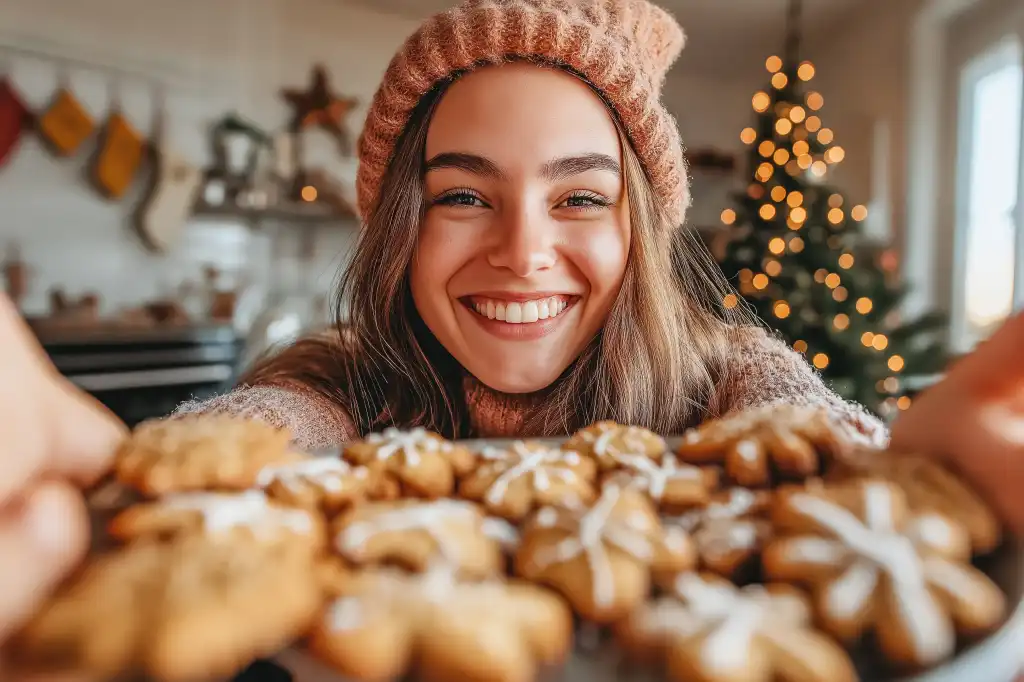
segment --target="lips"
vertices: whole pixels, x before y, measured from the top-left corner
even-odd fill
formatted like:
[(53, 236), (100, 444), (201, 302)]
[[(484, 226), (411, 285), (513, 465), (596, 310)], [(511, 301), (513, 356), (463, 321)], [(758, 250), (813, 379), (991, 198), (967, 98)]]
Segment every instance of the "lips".
[(482, 317), (510, 324), (529, 324), (558, 317), (574, 303), (576, 297), (568, 295), (553, 295), (521, 300), (510, 300), (503, 298), (495, 298), (484, 296), (472, 296), (464, 300), (465, 305)]

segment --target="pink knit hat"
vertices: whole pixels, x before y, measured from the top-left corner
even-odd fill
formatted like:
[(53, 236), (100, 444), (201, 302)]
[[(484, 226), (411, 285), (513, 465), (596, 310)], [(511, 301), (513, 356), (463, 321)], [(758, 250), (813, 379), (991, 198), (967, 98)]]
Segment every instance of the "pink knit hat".
[(649, 176), (670, 225), (681, 225), (690, 198), (682, 147), (675, 121), (659, 100), (664, 77), (683, 47), (684, 34), (672, 16), (645, 0), (468, 0), (427, 20), (406, 42), (391, 62), (370, 107), (359, 141), (358, 200), (360, 214), (366, 219), (376, 206), (382, 181), (398, 139), (418, 102), (435, 84), (457, 72), (485, 64), (501, 63), (517, 58), (531, 58), (569, 68), (585, 77), (613, 106)]

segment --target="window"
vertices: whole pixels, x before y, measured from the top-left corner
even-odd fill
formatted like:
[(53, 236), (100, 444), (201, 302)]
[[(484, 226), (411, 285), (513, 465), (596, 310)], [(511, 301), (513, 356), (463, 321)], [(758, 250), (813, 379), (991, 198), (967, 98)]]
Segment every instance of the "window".
[(1024, 126), (1024, 53), (1020, 39), (1005, 40), (966, 63), (960, 73), (956, 180), (955, 215), (953, 341), (958, 350), (968, 350), (985, 338), (1016, 308), (1024, 304), (1024, 212), (1021, 208), (1024, 159), (1022, 133)]

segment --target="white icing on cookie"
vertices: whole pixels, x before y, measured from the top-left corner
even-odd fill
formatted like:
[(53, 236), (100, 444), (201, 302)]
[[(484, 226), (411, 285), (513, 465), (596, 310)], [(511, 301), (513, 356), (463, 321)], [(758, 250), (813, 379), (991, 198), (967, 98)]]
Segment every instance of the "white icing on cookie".
[(957, 540), (957, 530), (946, 517), (935, 514), (923, 514), (911, 519), (905, 530), (905, 534), (916, 542), (935, 550), (941, 551), (952, 547)]
[[(644, 457), (647, 449), (645, 443), (646, 431), (640, 427), (616, 425), (602, 427), (600, 431), (586, 430), (582, 431), (581, 435), (584, 441), (590, 443), (593, 454), (598, 457), (608, 457), (618, 461), (622, 455), (632, 455)], [(620, 438), (620, 444), (614, 447), (612, 443), (616, 438)]]
[(344, 488), (345, 477), (362, 471), (365, 478), (365, 467), (353, 467), (338, 457), (315, 457), (283, 465), (273, 465), (266, 467), (259, 472), (256, 483), (258, 487), (265, 488), (276, 481), (280, 482), (291, 490), (295, 490), (301, 483), (310, 483), (330, 492), (338, 492)]
[(670, 481), (681, 480), (702, 481), (704, 475), (701, 469), (695, 466), (679, 462), (674, 455), (669, 454), (665, 456), (661, 465), (644, 455), (623, 454), (617, 456), (617, 460), (628, 469), (618, 473), (614, 480), (639, 490), (646, 491), (653, 500), (661, 500)]
[(339, 632), (358, 629), (366, 625), (365, 611), (364, 606), (358, 597), (344, 597), (333, 602), (326, 613), (326, 624), (330, 630)]
[(400, 453), (404, 453), (405, 463), (412, 468), (420, 465), (422, 453), (448, 452), (452, 450), (452, 443), (436, 438), (424, 428), (417, 428), (407, 431), (402, 431), (394, 427), (385, 429), (382, 433), (371, 433), (365, 438), (366, 443), (378, 446), (375, 457), (379, 460), (386, 460)]
[(826, 605), (828, 616), (840, 619), (862, 610), (872, 595), (881, 573), (885, 574), (895, 599), (895, 609), (917, 659), (928, 664), (948, 656), (955, 648), (955, 633), (951, 620), (928, 590), (924, 565), (911, 539), (896, 532), (891, 488), (887, 485), (873, 482), (863, 485), (864, 521), (833, 501), (802, 493), (794, 494), (789, 502), (792, 509), (812, 519), (831, 534), (857, 557), (853, 563), (829, 589)]
[(579, 473), (569, 467), (566, 455), (573, 454), (578, 464), (579, 458), (576, 453), (569, 453), (556, 448), (539, 447), (531, 450), (523, 441), (517, 441), (511, 445), (509, 449), (499, 454), (492, 449), (484, 456), (494, 461), (488, 466), (495, 467), (509, 465), (489, 486), (484, 497), (485, 501), (491, 504), (499, 504), (504, 498), (511, 483), (520, 478), (529, 476), (534, 490), (539, 491), (550, 490), (553, 479), (572, 484), (580, 481)]
[(756, 442), (744, 439), (737, 442), (734, 447), (735, 451), (742, 461), (751, 464), (758, 462), (760, 450)]
[(432, 536), (444, 558), (451, 560), (457, 560), (459, 537), (465, 533), (468, 527), (474, 530), (481, 528), (482, 518), (476, 507), (466, 502), (448, 499), (438, 500), (406, 505), (377, 512), (353, 522), (341, 530), (335, 540), (336, 548), (344, 555), (357, 554), (371, 538), (380, 533), (420, 530)]
[(519, 546), (520, 536), (518, 529), (512, 524), (504, 519), (493, 517), (485, 517), (482, 523), (482, 527), (484, 534), (498, 542), (505, 550), (512, 550)]
[(272, 505), (263, 492), (252, 490), (241, 493), (184, 493), (167, 497), (158, 504), (170, 509), (195, 511), (202, 514), (204, 529), (211, 533), (217, 533), (244, 526), (254, 531), (276, 531), (283, 527), (298, 533), (306, 534), (312, 531), (313, 525), (311, 517), (305, 511)]
[(536, 565), (542, 570), (552, 565), (564, 563), (583, 555), (590, 570), (595, 605), (600, 607), (609, 606), (615, 601), (614, 577), (606, 545), (611, 545), (642, 561), (651, 561), (655, 550), (642, 532), (649, 528), (649, 520), (645, 518), (641, 529), (633, 518), (620, 519), (612, 517), (613, 511), (621, 496), (621, 489), (613, 486), (605, 489), (596, 503), (580, 517), (574, 518), (567, 513), (555, 516), (554, 525), (571, 528), (576, 531), (574, 535), (536, 553), (533, 558)]

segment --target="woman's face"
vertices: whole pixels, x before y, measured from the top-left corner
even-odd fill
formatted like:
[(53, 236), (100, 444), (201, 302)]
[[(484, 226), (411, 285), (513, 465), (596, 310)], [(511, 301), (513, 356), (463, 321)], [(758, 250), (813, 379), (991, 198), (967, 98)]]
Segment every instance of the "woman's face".
[(623, 279), (630, 242), (630, 225), (618, 132), (603, 102), (581, 80), (561, 71), (523, 63), (480, 69), (455, 82), (442, 97), (430, 122), (426, 143), (425, 212), (411, 269), (411, 289), (418, 311), (434, 335), (467, 370), (485, 384), (499, 391), (517, 393), (534, 392), (552, 384), (583, 350), (605, 322)]

